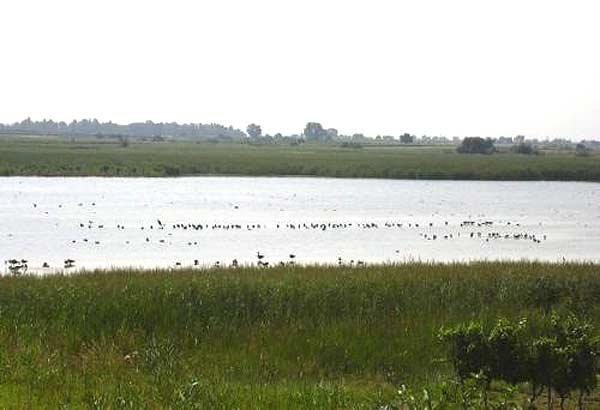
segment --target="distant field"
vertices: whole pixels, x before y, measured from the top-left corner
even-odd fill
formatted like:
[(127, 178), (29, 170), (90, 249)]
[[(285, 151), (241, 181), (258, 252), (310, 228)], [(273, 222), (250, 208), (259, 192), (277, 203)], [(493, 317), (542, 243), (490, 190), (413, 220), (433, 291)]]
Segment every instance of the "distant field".
[(0, 277), (0, 408), (223, 409), (272, 409), (289, 408), (312, 409), (377, 409), (391, 401), (402, 383), (415, 387), (453, 378), (436, 335), (440, 327), (477, 319), (488, 325), (500, 317), (535, 321), (551, 309), (568, 310), (593, 320), (597, 330), (600, 325), (600, 268), (593, 264), (477, 263), (442, 265), (414, 264), (357, 268), (295, 267), (157, 271), (116, 271), (42, 277)]
[(73, 142), (57, 139), (0, 136), (0, 175), (77, 176), (167, 176), (220, 174), (261, 176), (294, 175), (359, 178), (430, 179), (503, 180), (555, 180), (600, 181), (600, 155), (577, 157), (571, 151), (544, 151), (542, 155), (530, 156), (501, 152), (490, 156), (457, 154), (453, 146), (369, 146), (359, 149), (328, 145), (306, 144), (298, 146), (280, 145), (253, 145), (237, 143), (198, 143), (176, 142), (154, 143), (133, 143), (123, 148), (119, 143), (96, 140)]

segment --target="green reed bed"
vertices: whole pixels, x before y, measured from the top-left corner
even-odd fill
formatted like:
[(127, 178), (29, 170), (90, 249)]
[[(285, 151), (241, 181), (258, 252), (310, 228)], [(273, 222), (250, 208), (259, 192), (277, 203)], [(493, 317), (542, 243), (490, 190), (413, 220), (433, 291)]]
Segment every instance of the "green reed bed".
[(452, 377), (451, 367), (443, 361), (445, 348), (437, 341), (438, 328), (472, 320), (491, 323), (498, 318), (541, 317), (552, 309), (569, 310), (600, 324), (600, 266), (587, 264), (512, 263), (412, 264), (358, 268), (309, 266), (262, 269), (162, 270), (148, 271), (122, 270), (87, 272), (71, 275), (0, 277), (0, 408), (46, 407), (90, 408), (374, 408), (390, 401), (401, 384), (423, 385)]
[(553, 180), (600, 181), (600, 157), (597, 153), (586, 157), (576, 157), (572, 150), (548, 150), (539, 155), (524, 155), (511, 153), (505, 149), (493, 155), (458, 154), (453, 146), (366, 146), (361, 149), (348, 149), (335, 144), (305, 144), (298, 146), (279, 144), (254, 145), (237, 143), (194, 143), (186, 142), (152, 143), (131, 143), (126, 148), (117, 143), (100, 142), (92, 139), (70, 142), (64, 139), (18, 138), (3, 136), (0, 140), (0, 176), (120, 176), (125, 177), (199, 175), (240, 175), (257, 176), (294, 175), (351, 178), (434, 179), (493, 180)]

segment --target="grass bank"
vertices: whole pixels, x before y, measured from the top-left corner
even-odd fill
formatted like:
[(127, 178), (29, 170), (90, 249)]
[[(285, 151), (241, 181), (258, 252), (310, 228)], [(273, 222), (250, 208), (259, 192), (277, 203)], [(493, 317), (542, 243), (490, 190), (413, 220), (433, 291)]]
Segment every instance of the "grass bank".
[(283, 175), (297, 175), (354, 178), (431, 179), (492, 180), (553, 180), (600, 181), (600, 156), (576, 157), (571, 151), (546, 151), (539, 155), (524, 155), (502, 152), (490, 156), (456, 153), (455, 147), (366, 146), (360, 149), (344, 148), (335, 145), (307, 144), (296, 146), (277, 144), (257, 146), (237, 143), (131, 143), (126, 148), (117, 143), (92, 140), (69, 142), (61, 139), (17, 138), (2, 136), (0, 140), (0, 175), (73, 176), (166, 176), (218, 174), (260, 176)]
[(202, 270), (93, 272), (64, 276), (0, 278), (0, 408), (304, 408), (308, 409), (375, 408), (390, 401), (401, 384), (419, 386), (451, 377), (451, 367), (442, 360), (445, 351), (436, 339), (438, 328), (476, 319), (488, 324), (500, 317), (517, 319), (527, 314), (533, 321), (551, 309), (574, 311), (600, 325), (600, 266), (587, 264), (479, 263), (471, 264), (414, 264), (357, 268), (293, 267)]

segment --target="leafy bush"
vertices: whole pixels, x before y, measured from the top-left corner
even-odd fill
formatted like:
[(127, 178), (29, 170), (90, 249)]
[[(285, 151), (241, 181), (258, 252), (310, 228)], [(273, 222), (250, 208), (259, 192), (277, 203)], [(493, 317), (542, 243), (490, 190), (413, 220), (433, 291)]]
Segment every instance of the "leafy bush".
[(455, 369), (460, 382), (462, 382), (475, 374), (483, 374), (487, 376), (491, 375), (491, 367), (492, 361), (490, 355), (490, 351), (482, 325), (479, 323), (471, 322), (466, 324), (462, 324), (450, 329), (442, 329), (440, 333), (440, 339), (449, 345), (449, 358)]
[(493, 144), (493, 141), (489, 138), (484, 139), (480, 137), (468, 137), (464, 138), (461, 144), (457, 149), (457, 153), (481, 154), (485, 154), (489, 155), (495, 152), (495, 148)]
[(359, 149), (363, 148), (363, 145), (357, 142), (344, 142), (339, 146), (342, 148), (350, 148)]
[(578, 143), (576, 146), (575, 151), (575, 155), (579, 157), (586, 157), (590, 155), (590, 149), (587, 147), (582, 143)]
[(530, 402), (532, 406), (545, 387), (550, 409), (552, 404), (554, 391), (560, 398), (560, 408), (564, 409), (564, 404), (574, 391), (578, 391), (578, 407), (583, 409), (583, 399), (596, 389), (600, 346), (597, 338), (592, 335), (592, 326), (571, 314), (564, 318), (554, 313), (545, 322), (545, 332), (536, 338), (526, 337), (533, 332), (526, 332), (527, 321), (522, 320), (515, 324), (505, 320), (499, 320), (488, 334), (480, 324), (472, 322), (440, 331), (441, 340), (449, 345), (448, 355), (461, 385), (474, 377), (484, 381), (481, 385), (482, 396), (487, 404), (487, 392), (492, 381), (497, 380), (513, 386), (523, 383), (529, 383), (531, 390)]
[(513, 145), (511, 148), (511, 152), (518, 154), (531, 155), (535, 155), (539, 154), (538, 150), (528, 143), (518, 143), (520, 144)]
[(169, 166), (165, 166), (164, 169), (164, 175), (167, 176), (178, 176), (180, 175), (180, 171), (179, 167)]
[(527, 349), (523, 340), (526, 321), (522, 320), (515, 324), (501, 318), (492, 329), (489, 335), (488, 340), (491, 362), (490, 366), (491, 370), (490, 376), (494, 379), (503, 380), (511, 384), (517, 384), (527, 381), (526, 365), (527, 361)]

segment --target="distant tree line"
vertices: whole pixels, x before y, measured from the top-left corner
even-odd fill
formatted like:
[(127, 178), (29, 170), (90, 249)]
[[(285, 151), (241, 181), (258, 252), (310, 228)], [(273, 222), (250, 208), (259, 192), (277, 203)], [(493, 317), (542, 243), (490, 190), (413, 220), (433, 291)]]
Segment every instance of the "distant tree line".
[[(308, 122), (300, 134), (296, 134), (288, 136), (284, 136), (278, 132), (276, 135), (263, 134), (261, 125), (253, 123), (249, 124), (246, 128), (247, 135), (253, 139), (280, 139), (291, 138), (297, 140), (301, 140), (309, 142), (330, 142), (335, 141), (359, 143), (373, 141), (373, 139), (368, 137), (361, 133), (355, 133), (351, 135), (340, 135), (336, 128), (325, 128), (321, 123), (315, 122)], [(377, 136), (374, 141), (397, 142), (404, 144), (412, 144), (417, 142), (417, 137), (408, 133), (404, 133), (397, 138), (393, 136)], [(446, 140), (431, 140), (431, 142), (442, 142), (449, 143), (452, 141)], [(345, 145), (345, 147), (350, 146), (356, 147), (358, 145)]]
[(246, 136), (243, 131), (215, 123), (207, 124), (196, 123), (184, 124), (179, 124), (175, 122), (165, 123), (155, 123), (151, 121), (140, 122), (123, 125), (110, 122), (100, 122), (96, 119), (73, 120), (69, 124), (63, 121), (57, 122), (51, 120), (33, 121), (29, 118), (13, 124), (0, 124), (0, 132), (29, 133), (55, 135), (85, 135), (101, 137), (108, 136), (148, 137), (167, 136), (177, 138), (223, 138), (240, 139)]
[(128, 143), (127, 138), (156, 142), (160, 142), (170, 139), (204, 140), (212, 142), (245, 140), (251, 144), (265, 144), (280, 142), (298, 145), (305, 142), (332, 143), (378, 144), (455, 145), (459, 153), (482, 154), (491, 154), (497, 151), (495, 146), (509, 146), (513, 153), (529, 155), (540, 154), (539, 147), (573, 149), (576, 156), (582, 157), (591, 155), (593, 151), (600, 149), (600, 140), (582, 141), (578, 144), (566, 139), (543, 140), (527, 139), (523, 136), (491, 138), (471, 137), (460, 138), (456, 136), (450, 138), (442, 136), (418, 136), (408, 133), (404, 133), (396, 137), (391, 135), (378, 135), (374, 138), (368, 137), (361, 133), (341, 135), (336, 128), (327, 128), (318, 122), (308, 122), (299, 134), (285, 135), (278, 133), (272, 135), (264, 134), (261, 125), (254, 123), (249, 124), (245, 131), (228, 126), (217, 124), (188, 123), (184, 124), (147, 121), (127, 124), (118, 124), (111, 122), (101, 122), (96, 119), (73, 120), (69, 123), (50, 120), (34, 121), (27, 117), (25, 120), (11, 124), (0, 124), (0, 133), (76, 136), (92, 136), (98, 138), (117, 138), (125, 147)]

